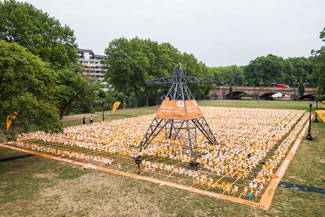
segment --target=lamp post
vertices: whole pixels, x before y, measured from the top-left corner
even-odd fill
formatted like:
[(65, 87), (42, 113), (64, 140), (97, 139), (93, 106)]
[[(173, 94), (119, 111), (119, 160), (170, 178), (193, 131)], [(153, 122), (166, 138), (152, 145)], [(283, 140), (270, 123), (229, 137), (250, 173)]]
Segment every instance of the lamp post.
[[(317, 112), (315, 112), (316, 114), (314, 121), (316, 123), (318, 123), (319, 122)], [(318, 100), (316, 100), (316, 110), (314, 111), (317, 111), (318, 107)]]
[(313, 139), (311, 135), (311, 116), (312, 104), (311, 102), (309, 106), (310, 106), (309, 124), (308, 134), (306, 138), (306, 139), (312, 141)]
[(104, 123), (104, 107), (105, 101), (104, 101), (100, 104), (102, 104), (102, 120)]

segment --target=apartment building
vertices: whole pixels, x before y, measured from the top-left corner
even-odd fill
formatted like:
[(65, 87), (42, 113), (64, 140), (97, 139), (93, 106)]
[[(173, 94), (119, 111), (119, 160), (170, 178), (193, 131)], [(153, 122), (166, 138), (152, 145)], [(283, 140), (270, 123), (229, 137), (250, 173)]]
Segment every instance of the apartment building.
[(95, 55), (93, 51), (88, 49), (78, 49), (78, 53), (80, 57), (79, 60), (79, 61), (83, 66), (85, 70), (83, 73), (84, 75), (88, 75), (96, 78), (100, 81), (104, 83), (103, 81), (104, 79), (104, 70), (101, 61), (103, 61), (108, 56), (102, 55)]

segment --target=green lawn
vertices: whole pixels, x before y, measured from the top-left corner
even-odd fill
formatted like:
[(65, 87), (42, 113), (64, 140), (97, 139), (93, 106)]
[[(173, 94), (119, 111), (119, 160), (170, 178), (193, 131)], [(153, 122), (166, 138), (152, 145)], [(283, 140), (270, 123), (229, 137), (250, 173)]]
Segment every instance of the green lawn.
[[(271, 207), (268, 211), (196, 194), (182, 190), (159, 185), (148, 182), (91, 170), (84, 170), (72, 165), (36, 156), (28, 156), (24, 158), (5, 161), (6, 158), (25, 155), (21, 152), (0, 148), (0, 216), (324, 216), (325, 199), (321, 194), (297, 191), (289, 189), (277, 188)], [(325, 188), (325, 123), (312, 123), (314, 141), (303, 140), (282, 181), (316, 187)], [(230, 107), (268, 108), (285, 109), (308, 109), (308, 102), (293, 102), (263, 101), (259, 103), (255, 101), (232, 101), (200, 101), (199, 105)], [(106, 115), (105, 119), (125, 118), (140, 115), (154, 113), (158, 107), (148, 107), (146, 108), (132, 109), (124, 111), (120, 110), (116, 115)], [(81, 118), (66, 120), (65, 127), (81, 123)], [(94, 121), (100, 121), (102, 117), (96, 117)]]
[[(289, 109), (304, 110), (308, 110), (309, 112), (309, 104), (312, 102), (304, 101), (281, 101), (267, 100), (263, 100), (259, 102), (256, 100), (204, 100), (198, 102), (200, 106), (205, 106), (226, 107), (234, 107), (238, 108), (242, 107), (247, 108), (259, 108), (280, 109)], [(313, 111), (315, 108), (315, 102), (313, 102)], [(319, 103), (318, 106), (322, 106)]]

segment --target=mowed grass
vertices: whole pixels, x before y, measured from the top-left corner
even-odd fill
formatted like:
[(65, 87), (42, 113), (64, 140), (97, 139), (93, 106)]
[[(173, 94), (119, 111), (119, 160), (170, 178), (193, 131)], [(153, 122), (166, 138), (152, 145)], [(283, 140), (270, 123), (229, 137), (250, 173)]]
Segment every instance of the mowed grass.
[[(159, 106), (148, 106), (150, 107), (146, 107), (127, 109), (123, 109), (117, 110), (115, 114), (113, 116), (110, 111), (105, 111), (104, 114), (104, 120), (107, 121), (119, 119), (121, 119), (133, 117), (144, 115), (152, 114), (156, 112), (158, 110)], [(86, 116), (86, 122), (89, 123), (89, 118), (90, 114), (77, 114), (79, 115), (75, 115), (67, 116), (63, 119), (64, 127), (66, 127), (83, 124), (82, 123), (82, 118)], [(102, 113), (98, 112), (95, 114), (93, 114), (93, 118), (94, 122), (98, 122), (102, 121)]]
[[(312, 109), (314, 110), (316, 105), (315, 102), (301, 101), (285, 101), (265, 100), (261, 100), (260, 102), (256, 100), (203, 100), (198, 102), (199, 106), (204, 106), (225, 107), (246, 108), (257, 108), (278, 109), (287, 109), (304, 110), (308, 110), (309, 112), (309, 104), (312, 103), (313, 105)], [(319, 102), (318, 106), (321, 107), (321, 105)]]
[[(11, 157), (26, 155), (26, 153), (0, 148), (0, 216), (324, 216), (325, 199), (322, 194), (298, 191), (277, 187), (271, 208), (267, 211), (194, 193), (148, 182), (91, 170), (84, 170), (72, 165), (36, 156), (30, 156), (13, 160), (7, 160)], [(325, 146), (325, 123), (312, 123), (312, 134), (316, 140), (312, 141), (303, 140), (282, 181), (321, 188), (325, 188)], [(234, 101), (200, 101), (199, 105), (227, 107), (237, 107), (285, 109), (300, 109), (309, 110), (308, 102), (289, 102), (261, 101), (260, 103), (252, 101)], [(107, 115), (106, 120), (110, 120), (154, 113), (159, 107), (149, 107), (121, 111), (115, 115)], [(81, 119), (70, 119), (65, 122), (65, 126), (82, 123)], [(101, 117), (96, 116), (94, 121), (100, 121)]]

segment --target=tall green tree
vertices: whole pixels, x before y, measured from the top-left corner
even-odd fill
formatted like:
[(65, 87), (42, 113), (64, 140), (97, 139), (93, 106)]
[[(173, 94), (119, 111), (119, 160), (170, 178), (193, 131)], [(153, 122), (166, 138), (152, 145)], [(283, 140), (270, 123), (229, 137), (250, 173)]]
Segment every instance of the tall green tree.
[(243, 85), (245, 78), (244, 72), (242, 67), (235, 65), (231, 65), (233, 66), (217, 67), (213, 67), (209, 68), (209, 70), (218, 81), (219, 83), (222, 82), (229, 84), (234, 81), (234, 85), (239, 85), (237, 86)]
[[(164, 43), (160, 44), (157, 41), (145, 40), (147, 47), (146, 54), (148, 58), (149, 62), (149, 68), (148, 66), (145, 80), (149, 80), (154, 78), (158, 78), (170, 76), (172, 74), (172, 70), (175, 66), (180, 58), (181, 54), (178, 50), (168, 43)], [(158, 104), (159, 99), (158, 92), (166, 88), (162, 86), (157, 86), (145, 85), (144, 90), (146, 97), (146, 105), (149, 106), (149, 97), (152, 96), (155, 98), (155, 104)]]
[[(191, 54), (183, 53), (179, 62), (183, 64), (186, 70), (187, 75), (193, 76), (206, 77), (213, 77), (213, 75), (209, 70), (204, 63), (198, 61), (193, 54)], [(192, 85), (190, 84), (189, 86), (191, 90), (192, 93), (196, 99), (201, 99), (208, 94), (213, 86), (216, 86), (213, 84), (198, 84)]]
[[(120, 39), (113, 40), (105, 50), (105, 54), (109, 57), (104, 61), (104, 66), (106, 69), (105, 78), (109, 84), (113, 85), (115, 89), (123, 93), (123, 108), (127, 107), (126, 106), (126, 97), (129, 90), (134, 90), (137, 99), (140, 90), (144, 85), (146, 74), (146, 67), (148, 67), (149, 62), (146, 56), (143, 51), (144, 43), (137, 38), (130, 40), (123, 38), (118, 38)], [(136, 98), (136, 106), (138, 101)]]
[[(323, 46), (318, 50), (313, 50), (312, 52), (313, 56), (312, 60), (314, 64), (315, 68), (314, 72), (310, 77), (313, 79), (317, 79), (318, 83), (318, 93), (322, 99), (323, 101), (325, 98), (325, 46)], [(325, 41), (325, 27), (320, 33), (320, 38), (324, 43)]]
[[(183, 63), (188, 75), (208, 77), (213, 77), (213, 76), (205, 65), (204, 63), (198, 61), (193, 54), (182, 53), (168, 43), (164, 43), (160, 44), (150, 40), (143, 40), (138, 38), (134, 38), (130, 40), (124, 38), (120, 38), (111, 42), (105, 52), (108, 57), (104, 63), (106, 70), (105, 77), (108, 83), (112, 85), (117, 90), (123, 92), (124, 97), (123, 101), (125, 104), (127, 95), (136, 96), (135, 105), (138, 106), (138, 96), (144, 93), (146, 98), (146, 105), (149, 105), (149, 97), (154, 94), (157, 103), (158, 90), (167, 92), (169, 87), (165, 86), (153, 87), (146, 85), (145, 81), (155, 78), (170, 76), (173, 74), (173, 68), (179, 63)], [(213, 85), (198, 84), (191, 87), (195, 96), (201, 98), (209, 93), (210, 90)]]
[(244, 71), (246, 78), (248, 81), (250, 86), (258, 86), (259, 82), (262, 81), (264, 82), (265, 86), (271, 86), (272, 82), (274, 81), (278, 83), (282, 83), (285, 79), (285, 75), (286, 63), (282, 57), (275, 56), (270, 54), (271, 55), (258, 57), (250, 62), (245, 68)]
[(60, 118), (61, 119), (66, 115), (68, 115), (72, 108), (74, 104), (80, 104), (84, 105), (86, 104), (91, 105), (92, 101), (96, 98), (99, 87), (93, 82), (95, 82), (91, 77), (84, 76), (80, 73), (74, 68), (65, 68), (67, 69), (58, 70), (56, 74), (56, 85), (57, 90), (56, 95), (58, 103)]
[(4, 41), (0, 41), (0, 114), (1, 126), (4, 128), (7, 115), (13, 114), (18, 111), (18, 114), (13, 123), (12, 132), (16, 131), (15, 125), (21, 125), (25, 131), (29, 130), (30, 125), (34, 124), (44, 131), (58, 131), (62, 129), (62, 125), (59, 119), (58, 111), (56, 104), (55, 96), (56, 92), (55, 79), (53, 73), (47, 64), (45, 64), (42, 60), (25, 49), (16, 43), (8, 43)]
[(233, 91), (232, 86), (230, 86), (229, 91), (229, 96), (231, 100), (233, 97)]
[(304, 93), (305, 90), (304, 85), (302, 80), (300, 80), (298, 88), (299, 95), (301, 99), (303, 99)]
[(59, 21), (31, 5), (32, 4), (17, 2), (14, 0), (5, 0), (4, 2), (0, 1), (0, 40), (4, 40), (8, 42), (16, 42), (27, 49), (27, 50), (40, 57), (44, 61), (49, 62), (53, 68), (64, 68), (76, 63), (78, 56), (76, 51), (77, 45), (75, 42), (76, 39), (72, 30), (67, 26), (62, 26)]

